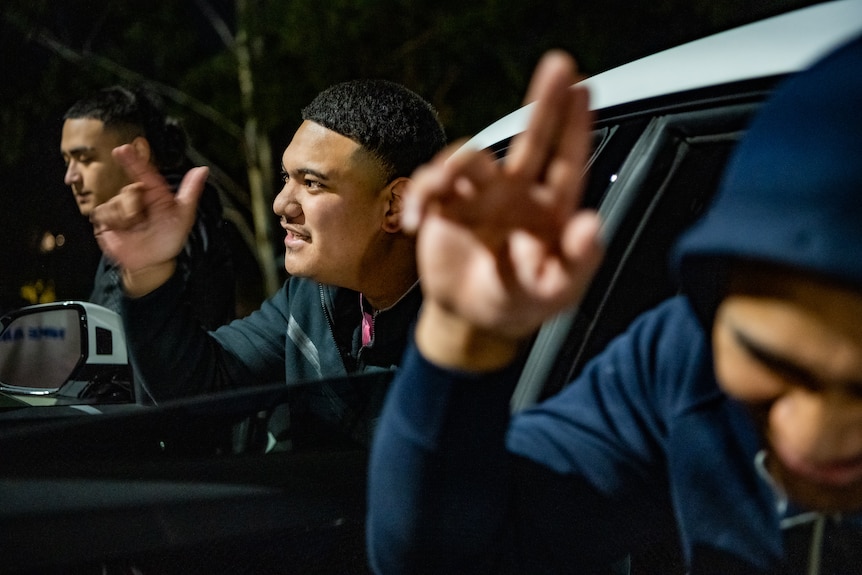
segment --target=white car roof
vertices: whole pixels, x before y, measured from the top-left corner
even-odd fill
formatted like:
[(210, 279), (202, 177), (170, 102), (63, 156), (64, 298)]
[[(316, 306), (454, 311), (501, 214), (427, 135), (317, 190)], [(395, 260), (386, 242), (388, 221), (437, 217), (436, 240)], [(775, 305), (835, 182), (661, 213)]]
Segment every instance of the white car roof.
[[(709, 36), (634, 61), (586, 79), (580, 83), (590, 89), (591, 107), (595, 110), (663, 95), (739, 81), (781, 75), (802, 70), (841, 44), (862, 33), (862, 0), (840, 0), (807, 7)], [(463, 148), (482, 149), (523, 131), (526, 127), (532, 106), (527, 105), (493, 123), (467, 142)]]

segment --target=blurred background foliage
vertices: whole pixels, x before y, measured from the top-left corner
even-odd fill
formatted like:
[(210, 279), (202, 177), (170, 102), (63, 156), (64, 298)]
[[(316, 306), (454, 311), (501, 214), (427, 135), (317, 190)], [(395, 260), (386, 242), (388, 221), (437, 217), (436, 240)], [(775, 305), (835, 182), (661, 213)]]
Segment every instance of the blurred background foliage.
[[(452, 140), (471, 134), (519, 106), (532, 68), (544, 50), (562, 48), (577, 56), (583, 73), (588, 75), (704, 35), (815, 2), (800, 0), (658, 0), (636, 3), (625, 0), (585, 0), (578, 2), (540, 0), (167, 0), (145, 3), (127, 0), (4, 0), (0, 22), (0, 135), (0, 242), (0, 311), (41, 300), (87, 298), (98, 253), (88, 222), (79, 216), (64, 179), (58, 144), (63, 112), (72, 102), (91, 91), (114, 83), (144, 83), (162, 95), (170, 112), (183, 120), (200, 159), (218, 172), (237, 230), (238, 269), (247, 282), (243, 295), (252, 309), (271, 289), (265, 269), (280, 269), (279, 239), (271, 236), (275, 218), (270, 209), (280, 155), (300, 121), (299, 110), (321, 90), (336, 82), (359, 77), (384, 78), (403, 83), (435, 105)], [(270, 229), (254, 218), (253, 197), (262, 207)], [(252, 166), (260, 170), (259, 196), (253, 194)], [(241, 83), (238, 64), (246, 60), (250, 82)], [(254, 245), (255, 230), (267, 246)]]

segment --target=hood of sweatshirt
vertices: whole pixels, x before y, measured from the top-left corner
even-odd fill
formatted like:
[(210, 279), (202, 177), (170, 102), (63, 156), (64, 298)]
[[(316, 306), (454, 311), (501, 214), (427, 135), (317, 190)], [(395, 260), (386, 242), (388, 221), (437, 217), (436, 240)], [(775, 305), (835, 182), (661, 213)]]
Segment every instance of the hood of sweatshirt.
[(708, 326), (725, 288), (728, 270), (733, 261), (744, 260), (773, 264), (820, 276), (862, 289), (862, 35), (817, 62), (812, 67), (785, 80), (757, 114), (731, 158), (710, 210), (682, 236), (671, 255), (671, 264), (683, 290)]

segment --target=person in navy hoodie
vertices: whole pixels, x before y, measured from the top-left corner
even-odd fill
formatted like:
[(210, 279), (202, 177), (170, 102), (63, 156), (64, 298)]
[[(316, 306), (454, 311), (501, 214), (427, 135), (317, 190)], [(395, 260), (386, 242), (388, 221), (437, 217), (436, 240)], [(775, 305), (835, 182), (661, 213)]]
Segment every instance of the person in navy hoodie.
[(683, 293), (643, 314), (558, 395), (512, 418), (508, 402), (518, 374), (513, 365), (527, 338), (551, 315), (579, 301), (602, 257), (597, 214), (576, 209), (590, 126), (586, 91), (570, 88), (575, 64), (557, 52), (546, 57), (536, 71), (529, 99), (539, 101), (528, 129), (515, 144), (503, 165), (479, 151), (439, 159), (416, 176), (403, 213), (407, 228), (417, 231), (424, 302), (411, 345), (390, 392), (371, 454), (367, 548), (377, 573), (458, 573), (463, 572), (590, 573), (676, 532), (690, 574), (862, 573), (862, 89), (862, 41), (860, 37), (784, 82), (759, 113), (732, 157), (711, 210), (680, 239), (671, 257)]

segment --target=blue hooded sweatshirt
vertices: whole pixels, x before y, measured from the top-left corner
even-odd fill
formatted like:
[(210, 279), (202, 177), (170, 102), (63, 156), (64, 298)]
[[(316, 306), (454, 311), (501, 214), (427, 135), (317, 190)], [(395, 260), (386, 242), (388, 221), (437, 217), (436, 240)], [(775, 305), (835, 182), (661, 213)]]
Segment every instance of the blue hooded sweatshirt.
[(798, 509), (783, 499), (757, 461), (762, 443), (747, 411), (720, 391), (713, 372), (709, 326), (723, 290), (729, 263), (742, 260), (775, 264), (862, 288), (862, 37), (785, 82), (757, 116), (731, 160), (710, 211), (679, 241), (671, 259), (684, 293), (642, 315), (557, 396), (511, 418), (508, 401), (517, 375), (514, 368), (491, 374), (449, 372), (430, 363), (411, 346), (392, 387), (375, 440), (370, 471), (368, 537), (371, 564), (378, 573), (459, 573), (466, 572), (597, 573), (624, 554), (678, 539), (688, 574), (862, 573), (862, 532), (856, 517), (828, 517)]

